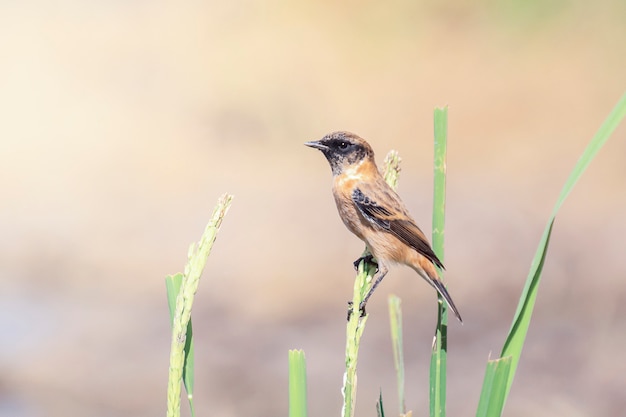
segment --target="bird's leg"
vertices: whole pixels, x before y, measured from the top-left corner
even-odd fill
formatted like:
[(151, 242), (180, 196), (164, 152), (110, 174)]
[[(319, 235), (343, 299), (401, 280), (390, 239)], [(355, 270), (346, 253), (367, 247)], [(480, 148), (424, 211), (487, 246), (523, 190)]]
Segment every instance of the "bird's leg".
[(360, 257), (356, 260), (353, 263), (354, 267), (358, 272), (358, 268), (361, 262), (361, 261), (365, 261), (366, 264), (376, 264), (378, 263), (374, 262), (374, 258), (372, 254), (368, 253), (369, 254)]
[[(366, 265), (375, 265), (378, 273), (378, 264), (372, 254), (367, 251), (367, 254), (360, 257), (353, 263), (354, 267), (357, 272), (361, 261), (364, 261)], [(353, 302), (348, 300), (348, 305), (347, 320), (349, 321), (353, 311)], [(359, 309), (361, 313), (360, 317), (365, 317), (365, 311), (363, 307)], [(364, 306), (364, 304), (362, 304), (364, 308)], [(369, 298), (369, 293), (368, 296)]]
[(367, 302), (377, 287), (385, 276), (387, 274), (388, 270), (387, 266), (381, 263), (378, 263), (378, 271), (371, 288), (366, 295), (363, 300), (360, 304), (359, 309), (362, 317), (366, 315), (365, 308)]
[[(348, 301), (348, 305), (347, 320), (349, 321), (353, 312), (353, 303), (352, 301)], [(360, 316), (361, 318), (365, 316), (366, 315), (365, 311), (364, 306), (360, 308)]]

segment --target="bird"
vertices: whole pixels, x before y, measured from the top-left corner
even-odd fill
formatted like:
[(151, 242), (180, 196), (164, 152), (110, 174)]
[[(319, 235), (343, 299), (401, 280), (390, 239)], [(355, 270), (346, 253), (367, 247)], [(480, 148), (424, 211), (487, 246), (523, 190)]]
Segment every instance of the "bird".
[(364, 242), (370, 255), (362, 256), (354, 262), (355, 269), (362, 260), (377, 263), (377, 269), (372, 286), (359, 306), (360, 312), (364, 316), (367, 302), (388, 271), (391, 264), (402, 264), (411, 268), (431, 285), (444, 299), (457, 318), (462, 323), (461, 316), (446, 288), (440, 279), (436, 268), (445, 269), (443, 264), (434, 252), (427, 238), (418, 226), (399, 196), (386, 182), (377, 167), (373, 150), (366, 140), (353, 133), (345, 131), (337, 131), (326, 135), (321, 140), (305, 142), (306, 146), (319, 150), (329, 162), (333, 177), (332, 191), (339, 215), (348, 230)]

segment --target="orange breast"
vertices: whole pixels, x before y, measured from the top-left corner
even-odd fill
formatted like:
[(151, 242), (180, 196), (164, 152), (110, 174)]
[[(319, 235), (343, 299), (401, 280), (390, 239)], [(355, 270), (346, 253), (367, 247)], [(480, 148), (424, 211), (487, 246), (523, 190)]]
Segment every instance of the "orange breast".
[(333, 194), (339, 215), (346, 226), (350, 231), (362, 240), (365, 240), (363, 230), (366, 226), (363, 222), (365, 221), (352, 201), (352, 192), (355, 186), (356, 180), (354, 179), (339, 176), (336, 177), (333, 189)]

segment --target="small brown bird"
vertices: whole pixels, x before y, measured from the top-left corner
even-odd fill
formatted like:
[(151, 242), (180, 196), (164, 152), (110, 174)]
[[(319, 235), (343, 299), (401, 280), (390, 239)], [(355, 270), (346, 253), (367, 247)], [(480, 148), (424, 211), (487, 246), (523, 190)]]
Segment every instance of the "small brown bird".
[[(459, 312), (438, 275), (435, 266), (444, 270), (444, 266), (433, 251), (427, 238), (416, 224), (398, 195), (385, 181), (376, 165), (372, 148), (366, 141), (355, 134), (347, 132), (335, 132), (327, 135), (318, 141), (305, 142), (305, 145), (320, 150), (324, 155), (330, 164), (333, 176), (333, 194), (340, 217), (348, 229), (363, 241), (378, 265), (378, 270), (372, 287), (359, 307), (364, 313), (365, 305), (377, 286), (388, 272), (388, 264), (395, 263), (407, 265), (413, 269), (441, 294), (460, 322), (462, 322)], [(363, 258), (359, 258), (355, 263), (356, 268)]]

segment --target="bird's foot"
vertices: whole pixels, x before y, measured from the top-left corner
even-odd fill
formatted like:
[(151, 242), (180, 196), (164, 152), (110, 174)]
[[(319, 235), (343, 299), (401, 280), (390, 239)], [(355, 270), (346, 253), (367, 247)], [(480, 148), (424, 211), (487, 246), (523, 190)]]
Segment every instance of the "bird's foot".
[(362, 261), (363, 261), (367, 264), (374, 265), (378, 266), (378, 265), (374, 260), (374, 259), (373, 255), (369, 254), (368, 255), (362, 256), (353, 262), (354, 267), (358, 272), (358, 268), (361, 262)]
[[(348, 309), (347, 316), (347, 320), (349, 321), (353, 313), (353, 302), (349, 300), (348, 304), (349, 308)], [(360, 314), (360, 318), (361, 318), (365, 317), (366, 313), (365, 307), (365, 303), (361, 302), (359, 308)]]

